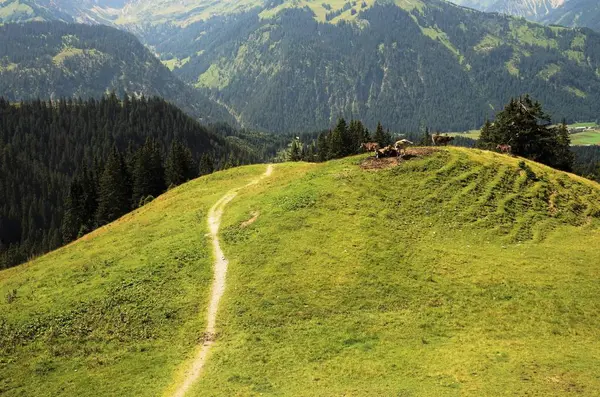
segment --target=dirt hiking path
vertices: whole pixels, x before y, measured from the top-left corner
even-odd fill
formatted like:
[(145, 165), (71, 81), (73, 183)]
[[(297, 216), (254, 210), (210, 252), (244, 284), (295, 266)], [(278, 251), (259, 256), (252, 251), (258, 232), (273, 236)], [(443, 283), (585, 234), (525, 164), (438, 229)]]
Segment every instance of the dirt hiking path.
[(270, 176), (273, 171), (273, 166), (269, 165), (265, 173), (257, 179), (242, 187), (231, 190), (213, 205), (208, 214), (208, 224), (213, 247), (214, 263), (214, 275), (207, 317), (207, 325), (204, 333), (203, 342), (196, 356), (185, 373), (183, 378), (175, 391), (172, 395), (174, 397), (183, 397), (200, 376), (208, 355), (210, 349), (215, 342), (216, 318), (220, 300), (225, 290), (226, 284), (226, 276), (228, 265), (228, 261), (225, 257), (219, 243), (218, 233), (225, 206), (237, 196), (238, 191), (246, 187), (257, 184), (263, 179)]

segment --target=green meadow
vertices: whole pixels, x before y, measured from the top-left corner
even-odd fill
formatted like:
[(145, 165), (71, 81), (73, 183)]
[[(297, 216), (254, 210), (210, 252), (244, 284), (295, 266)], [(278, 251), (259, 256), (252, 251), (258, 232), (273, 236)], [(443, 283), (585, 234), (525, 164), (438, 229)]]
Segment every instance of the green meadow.
[(246, 183), (264, 171), (264, 166), (250, 166), (213, 174), (172, 190), (140, 209), (68, 246), (18, 267), (0, 272), (0, 396), (157, 396), (170, 385), (181, 364), (194, 353), (194, 348), (201, 339), (212, 276), (212, 250), (207, 233), (206, 215), (213, 204), (230, 189)]
[[(287, 163), (275, 165), (273, 174), (255, 185), (245, 187), (225, 209), (220, 232), (222, 247), (229, 262), (226, 288), (217, 319), (218, 334), (203, 373), (188, 396), (429, 396), (600, 395), (600, 338), (600, 227), (600, 184), (521, 159), (478, 150), (446, 148), (398, 163), (374, 163), (367, 154), (321, 164)], [(211, 277), (211, 255), (206, 224), (208, 209), (230, 189), (243, 186), (264, 172), (264, 164), (229, 170), (198, 179), (169, 192), (134, 213), (62, 249), (24, 265), (0, 273), (0, 395), (161, 395), (178, 380), (202, 339)]]
[(571, 136), (571, 141), (572, 145), (600, 145), (600, 130), (594, 129), (595, 130), (590, 130), (573, 134)]

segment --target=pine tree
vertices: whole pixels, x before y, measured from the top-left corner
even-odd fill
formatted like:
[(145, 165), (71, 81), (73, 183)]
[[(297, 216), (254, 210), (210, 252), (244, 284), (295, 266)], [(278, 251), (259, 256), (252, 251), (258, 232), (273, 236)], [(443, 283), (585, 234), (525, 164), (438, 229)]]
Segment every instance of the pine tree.
[(213, 173), (215, 169), (213, 160), (211, 155), (207, 153), (204, 153), (201, 157), (199, 163), (199, 174), (200, 176), (207, 175)]
[(294, 138), (290, 144), (289, 143), (288, 149), (286, 153), (286, 161), (291, 161), (295, 162), (303, 160), (302, 159), (302, 153), (303, 147), (301, 143), (298, 138)]
[(572, 166), (573, 158), (570, 149), (570, 139), (566, 125), (556, 128), (550, 126), (550, 116), (543, 111), (540, 103), (531, 99), (529, 95), (522, 97), (514, 98), (505, 106), (504, 110), (498, 113), (494, 124), (486, 123), (480, 139), (480, 146), (490, 149), (499, 145), (506, 144), (510, 145), (513, 154), (531, 159), (559, 169), (569, 170)]
[(328, 132), (323, 132), (318, 135), (317, 142), (317, 160), (320, 162), (328, 161), (329, 157)]
[(346, 127), (345, 121), (341, 118), (335, 129), (329, 134), (328, 145), (329, 152), (328, 157), (330, 159), (335, 159), (343, 157), (344, 153), (344, 134)]
[(104, 225), (117, 219), (128, 212), (131, 208), (131, 185), (125, 162), (121, 154), (116, 147), (114, 147), (107, 161), (103, 172), (99, 182), (98, 203), (97, 221), (99, 225)]
[(156, 141), (152, 138), (148, 138), (143, 146), (137, 151), (133, 177), (133, 201), (135, 205), (149, 196), (156, 197), (165, 191), (165, 173), (159, 147)]
[(494, 141), (496, 140), (493, 135), (494, 131), (492, 124), (488, 119), (486, 121), (480, 132), (480, 138), (477, 145), (478, 147), (483, 149), (492, 150), (493, 148), (492, 146)]
[(376, 142), (382, 147), (387, 146), (388, 142), (386, 135), (382, 126), (380, 122), (378, 122), (375, 134), (374, 133), (373, 140)]
[(88, 170), (87, 165), (84, 163), (81, 180), (81, 184), (83, 191), (83, 209), (82, 224), (79, 231), (79, 234), (85, 234), (95, 228), (95, 218), (98, 205), (98, 184), (96, 176), (92, 171)]
[(71, 183), (68, 196), (65, 201), (65, 210), (62, 227), (62, 238), (65, 243), (71, 242), (77, 238), (79, 234), (79, 231), (84, 221), (85, 213), (85, 197), (84, 190), (80, 181), (76, 177)]
[(420, 143), (421, 146), (431, 146), (432, 144), (432, 140), (429, 128), (427, 126), (423, 126), (422, 131), (422, 137)]
[(165, 173), (165, 178), (167, 186), (177, 186), (186, 182), (196, 177), (196, 171), (197, 167), (194, 164), (190, 150), (178, 141), (174, 141), (171, 146), (166, 162)]
[(554, 147), (555, 157), (554, 166), (559, 169), (566, 171), (572, 171), (574, 160), (574, 155), (570, 146), (571, 142), (568, 128), (564, 119), (561, 124), (556, 127), (556, 143)]
[(352, 120), (349, 127), (349, 134), (351, 138), (351, 145), (349, 154), (356, 154), (360, 152), (361, 144), (368, 141), (366, 139), (365, 129), (362, 123), (358, 120)]

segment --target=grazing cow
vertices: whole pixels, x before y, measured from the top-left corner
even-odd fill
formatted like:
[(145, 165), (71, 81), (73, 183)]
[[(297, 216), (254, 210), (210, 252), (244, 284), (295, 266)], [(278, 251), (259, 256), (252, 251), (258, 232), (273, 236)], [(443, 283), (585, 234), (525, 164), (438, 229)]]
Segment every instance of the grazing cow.
[(398, 153), (399, 156), (402, 156), (406, 154), (406, 148), (414, 143), (406, 139), (402, 139), (402, 140), (397, 141), (394, 146), (394, 147)]
[(376, 153), (376, 157), (378, 158), (393, 157), (397, 157), (398, 155), (398, 151), (391, 145), (377, 150)]
[(433, 134), (432, 137), (432, 141), (435, 147), (436, 146), (441, 146), (439, 145), (445, 146), (454, 139), (454, 137), (445, 135), (437, 134)]
[(500, 144), (496, 146), (496, 151), (497, 149), (500, 153), (507, 154), (511, 154), (512, 150), (512, 148), (510, 145), (506, 144)]
[(362, 143), (360, 147), (360, 148), (365, 150), (367, 152), (375, 152), (376, 155), (379, 148), (379, 144), (375, 142), (368, 142), (366, 143)]

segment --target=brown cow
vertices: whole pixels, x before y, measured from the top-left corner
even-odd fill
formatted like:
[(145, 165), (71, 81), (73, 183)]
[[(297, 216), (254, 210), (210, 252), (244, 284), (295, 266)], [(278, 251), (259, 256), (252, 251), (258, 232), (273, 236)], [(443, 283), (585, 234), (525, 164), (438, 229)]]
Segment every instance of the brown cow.
[(376, 155), (377, 158), (393, 157), (397, 157), (398, 155), (398, 151), (391, 145), (377, 150)]
[(506, 144), (498, 144), (496, 147), (496, 151), (497, 149), (500, 153), (507, 154), (511, 154), (512, 150), (512, 148), (510, 145)]
[(445, 135), (437, 134), (433, 134), (432, 137), (432, 141), (435, 146), (441, 146), (439, 145), (445, 146), (454, 139), (454, 137)]
[(377, 151), (379, 148), (379, 144), (375, 142), (368, 142), (366, 143), (362, 143), (360, 147), (360, 148), (365, 150), (367, 152), (377, 152)]
[(402, 156), (406, 154), (406, 148), (414, 143), (406, 139), (402, 139), (402, 140), (397, 141), (394, 146), (394, 147), (398, 153), (399, 156)]

